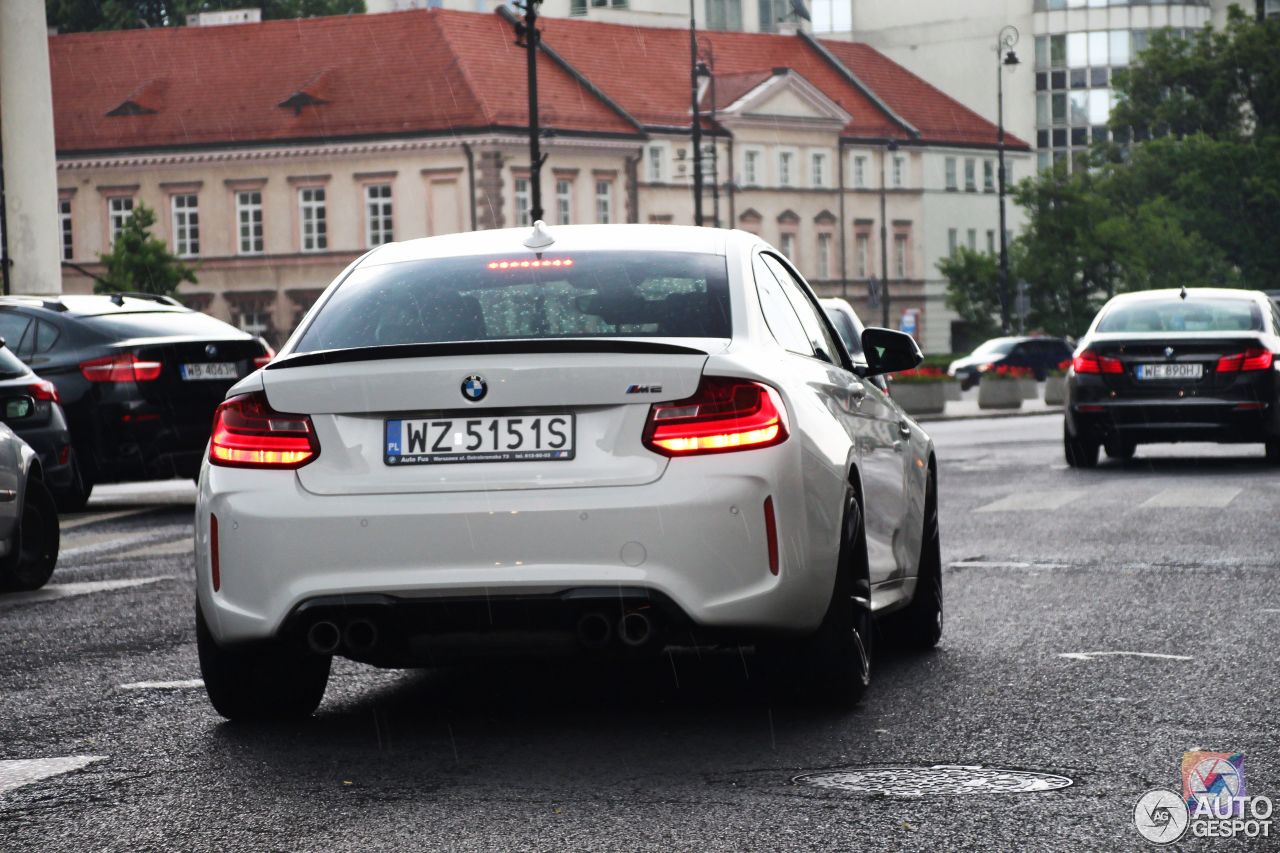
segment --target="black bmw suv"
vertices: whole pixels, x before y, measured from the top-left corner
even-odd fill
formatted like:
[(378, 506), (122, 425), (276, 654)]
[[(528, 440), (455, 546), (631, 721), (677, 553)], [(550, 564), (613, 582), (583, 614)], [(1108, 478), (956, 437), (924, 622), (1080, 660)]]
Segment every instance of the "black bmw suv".
[(1197, 288), (1127, 293), (1115, 297), (1103, 307), (1075, 353), (1068, 380), (1063, 449), (1068, 463), (1074, 467), (1094, 467), (1101, 446), (1113, 457), (1129, 458), (1142, 443), (1199, 441), (1265, 444), (1267, 460), (1280, 464), (1280, 307), (1260, 291)]
[(10, 349), (42, 378), (54, 383), (67, 417), (76, 465), (88, 493), (94, 483), (197, 476), (212, 424), (213, 413), (232, 384), (268, 361), (273, 353), (265, 342), (210, 316), (190, 310), (171, 298), (139, 294), (53, 296), (49, 297), (0, 297), (0, 334)]

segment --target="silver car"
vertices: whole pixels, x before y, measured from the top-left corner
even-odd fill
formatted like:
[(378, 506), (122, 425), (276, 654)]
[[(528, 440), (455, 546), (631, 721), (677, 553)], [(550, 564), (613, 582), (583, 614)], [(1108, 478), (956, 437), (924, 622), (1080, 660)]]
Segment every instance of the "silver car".
[(38, 404), (30, 395), (18, 394), (0, 397), (0, 412), (3, 416), (0, 425), (0, 590), (35, 590), (47, 583), (55, 568), (59, 549), (60, 531), (56, 505), (43, 480), (44, 472), (38, 455), (10, 426), (35, 416)]

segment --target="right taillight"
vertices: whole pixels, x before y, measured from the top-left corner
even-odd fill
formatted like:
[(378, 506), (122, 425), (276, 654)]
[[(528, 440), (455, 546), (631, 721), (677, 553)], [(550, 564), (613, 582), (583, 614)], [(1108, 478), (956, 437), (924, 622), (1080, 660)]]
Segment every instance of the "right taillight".
[(1216, 366), (1216, 371), (1220, 373), (1231, 372), (1265, 370), (1270, 368), (1274, 361), (1274, 354), (1269, 350), (1263, 347), (1250, 347), (1243, 352), (1220, 357)]
[(99, 383), (117, 383), (151, 381), (159, 378), (162, 370), (162, 362), (142, 359), (131, 353), (120, 354), (93, 359), (79, 363), (80, 371), (87, 381)]
[(1122, 374), (1124, 370), (1122, 362), (1118, 359), (1106, 356), (1101, 356), (1091, 350), (1085, 350), (1072, 359), (1072, 369), (1078, 374)]
[(318, 456), (320, 448), (309, 416), (281, 413), (271, 409), (263, 391), (231, 397), (222, 403), (215, 412), (208, 460), (214, 465), (233, 467), (292, 469), (308, 464)]
[(777, 391), (768, 386), (748, 380), (723, 377), (704, 377), (693, 397), (676, 402), (655, 404), (651, 409), (644, 437), (645, 446), (657, 453), (667, 456), (683, 456), (763, 448), (783, 442), (788, 435), (783, 413), (783, 406)]
[(26, 389), (36, 401), (60, 402), (60, 398), (56, 386), (47, 380), (40, 380), (26, 387)]

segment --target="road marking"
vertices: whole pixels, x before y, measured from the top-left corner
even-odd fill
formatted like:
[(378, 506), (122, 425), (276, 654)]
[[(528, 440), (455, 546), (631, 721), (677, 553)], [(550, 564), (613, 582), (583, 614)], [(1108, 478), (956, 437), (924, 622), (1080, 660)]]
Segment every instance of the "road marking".
[(38, 590), (8, 594), (0, 596), (0, 607), (45, 601), (147, 585), (169, 579), (173, 576), (52, 584)]
[(74, 547), (64, 548), (60, 554), (60, 560), (71, 561), (87, 556), (95, 556), (114, 549), (134, 547), (135, 548), (161, 543), (167, 544), (178, 541), (175, 537), (193, 536), (193, 526), (188, 524), (173, 524), (160, 527), (123, 532), (114, 532), (74, 538), (69, 542)]
[(1090, 661), (1102, 656), (1127, 656), (1184, 661), (1191, 661), (1195, 658), (1188, 656), (1157, 653), (1122, 651), (1097, 651), (1093, 652), (1071, 653), (1059, 653), (1058, 657), (1071, 660)]
[(111, 512), (93, 513), (80, 513), (63, 516), (60, 522), (60, 528), (63, 533), (82, 527), (103, 522), (155, 512), (156, 507), (147, 507), (145, 508)]
[(192, 537), (176, 540), (167, 540), (151, 544), (122, 553), (111, 555), (110, 559), (117, 560), (144, 557), (167, 557), (191, 555), (194, 549), (194, 543)]
[(978, 508), (975, 512), (989, 512), (1035, 510), (1043, 511), (1059, 509), (1087, 494), (1086, 490), (1053, 490), (1051, 491), (1031, 491), (1019, 492)]
[(106, 756), (71, 756), (67, 757), (36, 759), (10, 760), (0, 761), (0, 795), (46, 778), (78, 770), (92, 763), (106, 759)]
[(1024, 562), (973, 561), (959, 561), (948, 564), (950, 567), (971, 568), (1030, 568), (1032, 564)]
[(1192, 488), (1171, 488), (1163, 490), (1138, 506), (1142, 508), (1226, 508), (1241, 492), (1241, 488), (1199, 486)]
[(200, 688), (204, 686), (202, 678), (176, 681), (147, 681), (128, 683), (120, 685), (120, 689), (127, 690), (176, 690)]

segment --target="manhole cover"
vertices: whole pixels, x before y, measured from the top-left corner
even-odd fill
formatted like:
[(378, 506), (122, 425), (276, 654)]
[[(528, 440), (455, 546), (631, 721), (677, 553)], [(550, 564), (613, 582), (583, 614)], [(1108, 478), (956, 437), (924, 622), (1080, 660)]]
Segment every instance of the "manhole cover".
[(1071, 778), (1040, 772), (956, 765), (936, 765), (929, 767), (871, 767), (848, 770), (802, 774), (794, 778), (795, 783), (848, 792), (910, 797), (933, 795), (1035, 793), (1065, 788), (1073, 784)]

